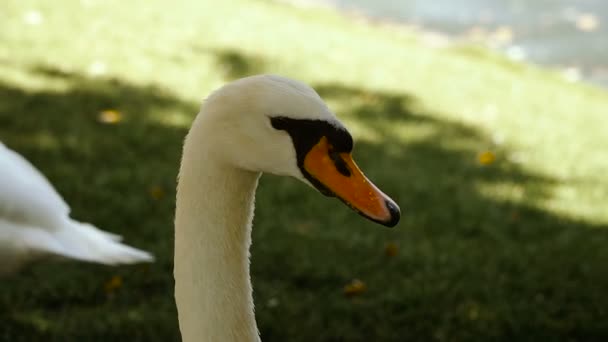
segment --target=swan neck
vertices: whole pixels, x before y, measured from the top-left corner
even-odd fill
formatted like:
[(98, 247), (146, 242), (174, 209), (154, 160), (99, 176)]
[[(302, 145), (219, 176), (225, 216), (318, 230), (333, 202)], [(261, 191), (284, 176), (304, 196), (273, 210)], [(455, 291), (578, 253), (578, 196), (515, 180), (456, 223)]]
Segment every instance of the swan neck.
[(192, 141), (193, 137), (188, 138), (185, 145), (177, 192), (175, 231), (175, 293), (181, 333), (184, 342), (201, 341), (259, 341), (259, 333), (255, 322), (249, 262), (249, 249), (251, 242), (251, 223), (253, 218), (254, 200), (259, 174), (223, 164), (213, 159), (213, 154), (200, 151), (201, 142)]

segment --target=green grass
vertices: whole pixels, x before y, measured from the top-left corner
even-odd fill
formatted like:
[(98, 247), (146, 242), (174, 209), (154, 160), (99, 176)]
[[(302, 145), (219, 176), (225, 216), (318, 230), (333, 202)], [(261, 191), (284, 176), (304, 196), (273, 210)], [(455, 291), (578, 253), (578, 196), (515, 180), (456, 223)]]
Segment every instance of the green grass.
[[(158, 260), (155, 264), (113, 268), (77, 263), (39, 264), (0, 284), (0, 341), (179, 341), (173, 294), (172, 262), (174, 191), (182, 139), (205, 94), (227, 81), (253, 73), (272, 72), (300, 79), (314, 86), (356, 136), (355, 158), (370, 178), (397, 200), (403, 211), (403, 221), (391, 231), (360, 218), (336, 200), (325, 198), (292, 179), (264, 176), (259, 190), (253, 238), (252, 267), (258, 323), (264, 341), (605, 341), (608, 337), (608, 157), (608, 95), (601, 90), (563, 80), (559, 75), (511, 62), (481, 49), (461, 46), (433, 47), (406, 31), (357, 23), (326, 10), (305, 10), (265, 1), (188, 2), (116, 1), (9, 1), (3, 5), (0, 21), (0, 141), (26, 156), (48, 176), (72, 207), (74, 217), (124, 235), (128, 243), (154, 252)], [(125, 119), (115, 126), (97, 123), (98, 111), (110, 108), (121, 110)], [(356, 277), (367, 283), (368, 292), (353, 298), (344, 297), (342, 287)], [(478, 165), (477, 153), (491, 149), (498, 158), (491, 166)], [(30, 10), (38, 10), (44, 18), (40, 25), (26, 25), (22, 17)], [(97, 60), (106, 64), (106, 74), (93, 77), (88, 68)], [(115, 275), (123, 278), (123, 286), (108, 292), (103, 287)], [(400, 247), (396, 256), (386, 257), (383, 246), (391, 241)], [(158, 200), (150, 195), (151, 187), (162, 188), (166, 195)]]

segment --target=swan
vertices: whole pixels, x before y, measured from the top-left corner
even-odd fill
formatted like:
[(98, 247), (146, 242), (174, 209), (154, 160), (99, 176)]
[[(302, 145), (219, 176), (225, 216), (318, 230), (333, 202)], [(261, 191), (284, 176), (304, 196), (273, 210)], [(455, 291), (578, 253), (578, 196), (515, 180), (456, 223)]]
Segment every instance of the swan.
[(76, 221), (69, 217), (70, 209), (45, 176), (23, 157), (0, 142), (0, 276), (5, 276), (16, 272), (31, 262), (46, 259), (70, 259), (112, 265), (154, 261), (152, 255), (121, 243), (121, 237), (101, 230), (90, 224)]
[(372, 184), (363, 174), (351, 158), (353, 143), (352, 137), (313, 89), (301, 82), (274, 75), (256, 75), (234, 81), (211, 93), (203, 103), (186, 137), (183, 148), (176, 195), (174, 269), (175, 295), (180, 331), (184, 342), (202, 341), (243, 342), (260, 341), (254, 314), (249, 258), (255, 192), (261, 172), (295, 177), (327, 196), (334, 196), (366, 218), (389, 227), (396, 226), (400, 217), (400, 210), (396, 203)]

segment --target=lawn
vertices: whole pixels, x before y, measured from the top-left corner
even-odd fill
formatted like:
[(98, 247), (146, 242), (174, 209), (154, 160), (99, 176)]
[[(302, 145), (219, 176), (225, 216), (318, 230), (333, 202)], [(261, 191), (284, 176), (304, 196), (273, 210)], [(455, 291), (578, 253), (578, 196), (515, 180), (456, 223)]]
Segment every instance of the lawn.
[[(608, 92), (568, 81), (558, 74), (515, 63), (480, 48), (453, 44), (440, 47), (404, 29), (352, 20), (328, 10), (299, 8), (269, 1), (190, 2), (67, 0), (61, 2), (8, 0), (0, 15), (0, 140), (25, 156), (46, 174), (73, 209), (73, 217), (123, 235), (128, 243), (155, 253), (155, 264), (113, 268), (77, 263), (39, 264), (0, 284), (0, 341), (179, 341), (172, 276), (174, 188), (183, 138), (205, 95), (231, 79), (262, 72), (282, 74), (310, 83), (348, 126), (356, 139), (355, 157), (365, 173), (400, 204), (403, 212), (402, 222), (392, 230), (377, 226), (295, 180), (264, 175), (258, 192), (252, 251), (252, 272), (258, 324), (264, 341), (604, 341), (608, 339)], [(366, 292), (346, 297), (343, 288), (355, 278), (365, 282)], [(112, 124), (99, 122), (100, 110), (118, 110), (121, 120)]]

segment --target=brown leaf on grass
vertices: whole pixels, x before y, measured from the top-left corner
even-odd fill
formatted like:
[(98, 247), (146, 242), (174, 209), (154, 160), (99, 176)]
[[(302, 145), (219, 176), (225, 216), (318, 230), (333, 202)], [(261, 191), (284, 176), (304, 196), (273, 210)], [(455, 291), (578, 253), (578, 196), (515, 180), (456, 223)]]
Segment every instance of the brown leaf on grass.
[(477, 157), (477, 160), (480, 165), (485, 166), (493, 164), (496, 160), (496, 156), (493, 152), (489, 151), (485, 151), (480, 153), (479, 153)]
[(385, 246), (385, 255), (389, 257), (395, 257), (398, 253), (398, 245), (394, 242), (388, 242)]
[(114, 292), (118, 289), (122, 287), (123, 283), (123, 280), (121, 276), (115, 275), (110, 278), (104, 285), (104, 290), (106, 294), (110, 294)]
[(510, 220), (513, 221), (518, 221), (520, 218), (520, 213), (517, 211), (515, 210), (511, 212), (510, 216)]
[(105, 124), (116, 124), (122, 121), (123, 117), (122, 113), (120, 111), (113, 109), (107, 109), (102, 111), (101, 111), (98, 116), (98, 121)]
[(149, 189), (149, 194), (153, 199), (158, 200), (162, 199), (165, 196), (165, 192), (163, 188), (157, 185), (153, 186), (152, 185)]
[(359, 295), (363, 293), (367, 290), (367, 288), (366, 284), (362, 281), (358, 279), (353, 279), (351, 282), (344, 286), (343, 291), (345, 295), (350, 297)]

